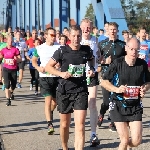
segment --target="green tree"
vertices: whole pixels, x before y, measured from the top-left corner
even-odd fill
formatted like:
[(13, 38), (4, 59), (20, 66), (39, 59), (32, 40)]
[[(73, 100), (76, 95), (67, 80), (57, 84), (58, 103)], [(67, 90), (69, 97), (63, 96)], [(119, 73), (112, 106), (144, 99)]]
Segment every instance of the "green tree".
[(94, 10), (91, 2), (86, 8), (87, 8), (86, 11), (85, 18), (89, 18), (92, 22), (93, 20), (93, 25), (95, 25), (95, 15)]

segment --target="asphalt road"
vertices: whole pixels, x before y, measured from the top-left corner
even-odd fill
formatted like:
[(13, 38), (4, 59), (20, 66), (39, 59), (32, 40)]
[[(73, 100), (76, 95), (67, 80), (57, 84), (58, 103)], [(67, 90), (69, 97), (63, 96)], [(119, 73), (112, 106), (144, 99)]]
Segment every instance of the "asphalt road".
[[(34, 91), (30, 91), (29, 88), (30, 81), (30, 77), (28, 69), (26, 69), (21, 89), (16, 89), (15, 94), (15, 100), (12, 101), (12, 106), (8, 107), (5, 106), (6, 101), (4, 92), (0, 90), (0, 131), (1, 137), (3, 141), (5, 150), (57, 150), (61, 149), (61, 146), (59, 130), (59, 116), (56, 110), (54, 112), (54, 117), (55, 135), (47, 135), (47, 125), (45, 120), (44, 109), (44, 101), (43, 97), (34, 95)], [(117, 150), (119, 142), (119, 139), (117, 133), (113, 133), (108, 130), (109, 122), (107, 119), (107, 114), (101, 128), (97, 128), (97, 136), (99, 137), (101, 144), (96, 148), (89, 148), (90, 133), (90, 129), (89, 110), (88, 111), (85, 125), (86, 133), (86, 137), (85, 150)], [(143, 101), (144, 108), (143, 121), (143, 140), (141, 145), (137, 148), (132, 150), (150, 150), (150, 125), (149, 127), (150, 119), (150, 104), (149, 100), (150, 96), (150, 91), (146, 96)], [(70, 131), (69, 146), (72, 150), (74, 149), (74, 127), (73, 114), (72, 119)], [(101, 92), (101, 88), (99, 87), (97, 98), (97, 106), (99, 110), (102, 99)]]

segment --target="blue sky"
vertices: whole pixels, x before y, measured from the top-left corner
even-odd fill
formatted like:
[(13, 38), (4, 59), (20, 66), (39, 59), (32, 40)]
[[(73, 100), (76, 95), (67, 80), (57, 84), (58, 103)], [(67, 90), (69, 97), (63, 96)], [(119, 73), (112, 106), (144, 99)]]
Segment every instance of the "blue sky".
[[(3, 7), (6, 8), (6, 2), (5, 4), (6, 0), (0, 0), (1, 1), (0, 8), (0, 24), (4, 23), (3, 22), (3, 17), (1, 13), (3, 11)], [(81, 19), (84, 18), (85, 12), (86, 12), (85, 1), (83, 0), (81, 0), (81, 17), (80, 15)], [(91, 4), (91, 0), (86, 0), (86, 1), (87, 7), (90, 2)], [(83, 8), (83, 6), (84, 6), (84, 7)]]

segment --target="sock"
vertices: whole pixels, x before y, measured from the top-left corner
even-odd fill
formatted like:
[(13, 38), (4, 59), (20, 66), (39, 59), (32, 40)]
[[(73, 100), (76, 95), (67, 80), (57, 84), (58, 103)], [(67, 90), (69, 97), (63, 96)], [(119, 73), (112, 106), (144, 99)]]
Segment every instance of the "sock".
[(96, 135), (96, 132), (91, 132), (91, 137), (94, 135)]
[(51, 124), (53, 127), (52, 121), (47, 121), (49, 127)]

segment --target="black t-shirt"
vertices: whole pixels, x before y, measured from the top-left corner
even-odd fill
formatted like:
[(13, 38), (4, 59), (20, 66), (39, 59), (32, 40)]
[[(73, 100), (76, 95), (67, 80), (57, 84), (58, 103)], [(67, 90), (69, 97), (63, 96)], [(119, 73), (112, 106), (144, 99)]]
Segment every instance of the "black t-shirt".
[[(59, 62), (61, 66), (61, 72), (65, 72), (68, 71), (70, 63), (72, 65), (79, 65), (84, 64), (86, 68), (86, 65), (87, 61), (91, 60), (93, 55), (93, 52), (89, 46), (85, 45), (81, 45), (79, 50), (72, 50), (70, 46), (68, 45), (64, 46), (61, 46), (57, 51), (56, 50), (52, 58), (53, 59), (57, 62)], [(87, 90), (86, 75), (85, 70), (84, 73), (82, 77), (71, 77), (67, 79), (64, 79), (60, 78), (59, 81), (58, 91), (60, 91), (61, 93), (62, 87), (65, 93), (74, 93), (83, 91)]]
[[(113, 83), (113, 85), (117, 86), (118, 87), (122, 85), (133, 86), (142, 86), (144, 83), (149, 82), (150, 82), (150, 72), (148, 71), (148, 67), (146, 61), (139, 58), (137, 58), (134, 66), (130, 66), (126, 63), (125, 58), (124, 56), (117, 59), (109, 66), (107, 70), (104, 74), (102, 78), (105, 80), (108, 80)], [(114, 95), (118, 95), (122, 96), (122, 94), (118, 94), (114, 93)]]
[[(106, 59), (107, 57), (111, 56), (111, 62), (112, 62), (117, 58), (122, 57), (120, 56), (124, 56), (126, 55), (125, 48), (125, 42), (124, 42), (120, 40), (118, 40), (118, 39), (113, 42), (114, 41), (109, 41), (109, 39), (105, 39), (107, 40), (103, 40), (103, 41), (98, 43), (98, 47), (100, 51), (101, 55), (102, 56)], [(105, 64), (101, 64), (102, 68), (102, 72), (104, 72), (108, 69), (106, 68), (110, 65)]]

